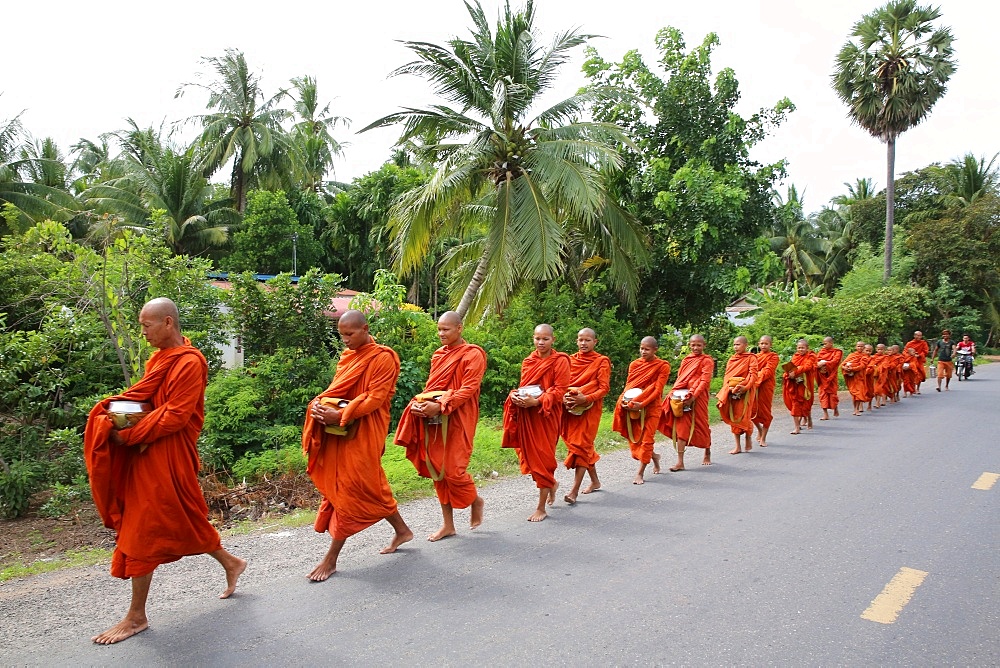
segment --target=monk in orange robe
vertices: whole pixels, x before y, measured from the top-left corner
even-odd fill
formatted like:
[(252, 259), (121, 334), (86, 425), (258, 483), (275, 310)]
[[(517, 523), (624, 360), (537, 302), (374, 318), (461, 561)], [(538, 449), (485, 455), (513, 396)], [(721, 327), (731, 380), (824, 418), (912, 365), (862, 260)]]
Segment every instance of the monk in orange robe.
[(899, 402), (899, 395), (902, 385), (902, 356), (900, 352), (900, 346), (895, 344), (888, 347), (887, 354), (892, 360), (889, 379), (890, 401), (894, 403)]
[(917, 358), (918, 362), (916, 370), (917, 374), (916, 383), (916, 394), (921, 394), (920, 389), (920, 385), (927, 379), (926, 361), (930, 352), (930, 348), (921, 331), (915, 331), (911, 340), (906, 344), (905, 349), (913, 356)]
[[(623, 436), (629, 445), (632, 458), (641, 463), (632, 483), (638, 485), (644, 484), (644, 471), (652, 460), (654, 474), (660, 474), (660, 455), (654, 451), (654, 439), (661, 418), (663, 389), (668, 381), (671, 368), (668, 362), (657, 357), (659, 344), (655, 337), (648, 336), (641, 339), (638, 359), (630, 363), (624, 390), (615, 404), (612, 429)], [(637, 396), (625, 397), (638, 392)]]
[(829, 420), (829, 410), (833, 410), (833, 417), (839, 417), (839, 366), (843, 357), (843, 351), (834, 347), (833, 337), (825, 337), (821, 347), (817, 354), (817, 368), (818, 390), (820, 405), (823, 411), (823, 416), (820, 420)]
[(595, 438), (600, 422), (604, 397), (610, 390), (611, 363), (609, 358), (596, 352), (597, 336), (593, 329), (585, 328), (579, 331), (577, 338), (578, 352), (570, 356), (570, 386), (563, 399), (565, 412), (562, 417), (561, 435), (567, 447), (567, 456), (564, 462), (566, 468), (575, 470), (573, 489), (563, 498), (568, 504), (575, 504), (585, 475), (589, 474), (590, 483), (583, 493), (588, 494), (601, 488), (601, 484), (596, 471), (596, 463), (600, 458), (595, 449)]
[(917, 381), (920, 373), (918, 369), (920, 363), (918, 357), (911, 353), (909, 348), (904, 348), (901, 354), (901, 373), (903, 393), (904, 397), (915, 395), (917, 388)]
[(535, 512), (527, 518), (530, 522), (540, 522), (547, 518), (546, 505), (553, 506), (558, 485), (554, 475), (557, 466), (555, 452), (560, 432), (563, 409), (563, 398), (569, 388), (570, 370), (569, 354), (553, 350), (554, 332), (549, 324), (540, 324), (534, 329), (533, 340), (536, 349), (523, 361), (519, 387), (511, 391), (504, 405), (502, 447), (516, 448), (522, 473), (531, 475), (539, 491), (539, 499)]
[(753, 426), (751, 415), (756, 405), (756, 391), (758, 368), (756, 355), (747, 351), (748, 342), (745, 336), (736, 336), (733, 345), (734, 353), (727, 362), (722, 387), (716, 396), (718, 410), (723, 421), (730, 425), (735, 438), (735, 448), (729, 454), (738, 454), (742, 452), (740, 438), (744, 436), (746, 452), (752, 449), (750, 441)]
[[(470, 508), (470, 528), (474, 529), (482, 523), (484, 502), (478, 493), (473, 478), (467, 471), (479, 414), (480, 385), (486, 369), (487, 355), (481, 347), (466, 342), (462, 337), (463, 323), (458, 313), (449, 310), (439, 318), (437, 328), (439, 340), (443, 344), (432, 356), (429, 376), (422, 393), (413, 399), (404, 410), (393, 442), (406, 448), (408, 457), (421, 477), (431, 478), (442, 510), (443, 525), (427, 539), (433, 542), (456, 534), (453, 509)], [(426, 393), (444, 392), (433, 399)]]
[[(144, 338), (157, 350), (149, 359), (143, 377), (121, 395), (100, 401), (90, 412), (84, 438), (84, 453), (94, 501), (105, 526), (117, 532), (110, 572), (116, 578), (131, 579), (132, 595), (129, 611), (121, 622), (91, 639), (98, 644), (117, 643), (149, 628), (145, 607), (153, 572), (158, 565), (179, 560), (183, 556), (207, 553), (223, 565), (228, 583), (219, 598), (228, 598), (235, 590), (239, 577), (247, 563), (221, 547), (220, 535), (208, 520), (208, 508), (198, 482), (199, 460), (197, 442), (204, 420), (204, 393), (207, 382), (207, 364), (202, 354), (181, 333), (177, 307), (170, 299), (160, 298), (149, 301), (140, 312), (139, 320)], [(107, 409), (113, 399), (149, 403), (153, 409), (135, 425), (116, 430)]]
[(767, 447), (766, 438), (773, 417), (772, 410), (773, 398), (776, 386), (776, 370), (780, 360), (779, 356), (771, 350), (773, 342), (771, 336), (765, 335), (760, 338), (758, 345), (760, 350), (756, 355), (758, 370), (755, 406), (752, 421), (757, 429), (757, 442), (762, 447)]
[(875, 354), (870, 363), (870, 367), (874, 368), (872, 376), (873, 380), (874, 400), (876, 409), (880, 408), (885, 406), (890, 392), (889, 387), (889, 378), (891, 371), (892, 358), (886, 353), (886, 346), (882, 343), (876, 344)]
[(663, 402), (659, 430), (672, 439), (678, 456), (676, 464), (668, 470), (675, 472), (684, 470), (684, 453), (687, 446), (702, 448), (704, 452), (702, 465), (711, 465), (711, 433), (708, 417), (708, 406), (710, 386), (715, 364), (711, 357), (704, 354), (705, 340), (701, 334), (693, 334), (688, 341), (691, 353), (682, 360), (675, 383)]
[(857, 341), (855, 347), (855, 351), (850, 353), (844, 361), (841, 369), (845, 383), (852, 397), (854, 410), (853, 415), (857, 416), (863, 413), (867, 390), (866, 382), (868, 361), (865, 352), (865, 342)]
[(330, 386), (309, 404), (302, 435), (303, 449), (308, 461), (306, 470), (323, 497), (314, 526), (318, 533), (331, 533), (331, 546), (323, 559), (306, 578), (315, 582), (326, 581), (336, 570), (338, 557), (348, 538), (385, 518), (395, 531), (392, 540), (380, 553), (389, 554), (414, 537), (401, 516), (381, 464), (389, 427), (391, 402), (400, 368), (399, 357), (391, 348), (377, 344), (371, 336), (366, 318), (360, 311), (348, 310), (338, 320), (338, 329), (344, 348)]
[(872, 404), (875, 394), (874, 382), (877, 371), (877, 367), (874, 363), (874, 358), (875, 350), (873, 345), (866, 343), (864, 349), (866, 357), (866, 400), (869, 412), (872, 410)]
[(785, 371), (783, 379), (783, 401), (793, 417), (794, 428), (791, 434), (796, 435), (801, 432), (802, 423), (810, 417), (815, 387), (815, 377), (817, 366), (817, 355), (809, 350), (808, 343), (805, 339), (800, 339), (796, 345), (796, 352), (790, 360), (794, 368)]

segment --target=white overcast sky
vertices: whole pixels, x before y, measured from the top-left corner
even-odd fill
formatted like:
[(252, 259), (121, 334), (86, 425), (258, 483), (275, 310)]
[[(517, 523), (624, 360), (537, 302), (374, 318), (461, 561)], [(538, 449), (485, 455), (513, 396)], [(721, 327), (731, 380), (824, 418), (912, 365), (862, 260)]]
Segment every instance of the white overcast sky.
[[(0, 79), (0, 121), (25, 110), (21, 120), (32, 136), (53, 136), (65, 152), (80, 137), (91, 138), (124, 127), (124, 118), (132, 117), (142, 126), (170, 123), (204, 111), (206, 96), (195, 88), (175, 100), (178, 85), (196, 80), (200, 57), (220, 55), (229, 47), (241, 49), (269, 92), (275, 92), (294, 76), (317, 76), (321, 98), (332, 101), (331, 112), (353, 120), (352, 129), (339, 128), (335, 136), (349, 145), (335, 166), (337, 179), (347, 181), (380, 167), (399, 133), (389, 128), (358, 135), (354, 131), (402, 106), (423, 106), (431, 100), (426, 84), (413, 77), (386, 78), (390, 71), (413, 58), (397, 40), (441, 41), (467, 33), (469, 18), (461, 0), (336, 2), (307, 0), (286, 3), (239, 3), (214, 0), (53, 2), (12, 2), (5, 9), (4, 49), (8, 65)], [(798, 109), (753, 155), (760, 161), (788, 160), (789, 180), (805, 193), (806, 211), (815, 211), (859, 177), (873, 177), (879, 189), (885, 186), (885, 146), (849, 122), (829, 84), (834, 58), (856, 20), (877, 6), (874, 0), (818, 2), (811, 0), (717, 0), (710, 2), (663, 0), (596, 2), (536, 0), (537, 28), (546, 42), (558, 31), (573, 27), (604, 36), (591, 42), (606, 59), (617, 59), (626, 51), (637, 47), (651, 64), (654, 59), (653, 38), (658, 29), (671, 24), (683, 31), (688, 45), (698, 44), (709, 31), (717, 33), (722, 43), (713, 56), (713, 66), (734, 68), (742, 93), (740, 110), (745, 116), (788, 96)], [(1000, 149), (997, 115), (1000, 90), (996, 73), (1000, 4), (978, 0), (941, 0), (942, 22), (953, 29), (958, 67), (947, 92), (924, 123), (901, 136), (897, 149), (897, 175), (936, 161), (947, 162), (969, 152), (990, 157)], [(582, 83), (582, 49), (562, 73), (560, 87), (547, 102), (571, 95)], [(496, 16), (500, 0), (482, 0), (488, 16)]]

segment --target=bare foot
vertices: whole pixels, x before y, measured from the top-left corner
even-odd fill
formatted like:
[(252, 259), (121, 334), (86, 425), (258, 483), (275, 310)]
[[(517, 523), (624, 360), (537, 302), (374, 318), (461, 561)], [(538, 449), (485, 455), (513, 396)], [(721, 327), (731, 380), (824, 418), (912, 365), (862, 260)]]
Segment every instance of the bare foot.
[(470, 528), (474, 529), (481, 525), (483, 520), (484, 504), (483, 498), (478, 496), (471, 506), (470, 517)]
[(559, 487), (558, 481), (556, 481), (555, 485), (549, 489), (548, 497), (547, 501), (547, 505), (553, 506), (556, 498), (556, 493)]
[(336, 572), (336, 567), (335, 563), (330, 563), (325, 558), (306, 578), (314, 582), (321, 582), (325, 581)]
[(729, 454), (733, 455), (737, 454), (741, 454), (743, 452), (742, 450), (737, 448), (738, 449), (731, 450)]
[(830, 419), (827, 417), (823, 417), (818, 419), (821, 421), (826, 421)]
[(134, 620), (127, 617), (122, 621), (98, 635), (92, 637), (92, 641), (97, 644), (108, 645), (120, 642), (141, 632), (148, 628), (148, 622), (145, 617)]
[(767, 446), (766, 442), (762, 441), (759, 441), (758, 443), (760, 447), (767, 447)]
[(660, 465), (661, 456), (654, 452), (651, 457), (653, 465), (653, 474), (658, 474), (662, 473)]
[(834, 417), (838, 417), (840, 416), (839, 409), (835, 407), (833, 415)]
[(589, 494), (598, 490), (601, 489), (601, 482), (593, 482), (581, 491), (584, 494)]
[(704, 466), (708, 466), (712, 465), (712, 463), (710, 459), (710, 457), (704, 457), (701, 463)]
[(227, 588), (219, 595), (219, 599), (226, 599), (232, 595), (236, 590), (237, 582), (240, 576), (245, 570), (247, 566), (247, 561), (236, 557), (236, 563), (230, 567), (226, 569)]
[(532, 515), (527, 518), (527, 521), (532, 522), (540, 522), (546, 519), (548, 514), (543, 510), (536, 510)]
[(576, 495), (574, 495), (568, 494), (564, 496), (564, 501), (567, 503), (571, 505), (575, 504), (577, 499)]
[(686, 469), (682, 466), (676, 466), (674, 467), (670, 467), (668, 470), (672, 472), (676, 472), (683, 471)]
[(799, 430), (796, 430), (789, 432), (791, 435), (797, 435), (801, 433)]
[(632, 484), (637, 485), (643, 485), (644, 483), (644, 479), (642, 475), (637, 473), (635, 477), (632, 482)]
[(444, 538), (456, 535), (456, 532), (454, 528), (449, 528), (442, 526), (439, 530), (429, 536), (428, 536), (427, 540), (431, 542), (436, 542)]
[(747, 451), (748, 452), (752, 450), (752, 447), (750, 443), (748, 442), (747, 442), (744, 447), (745, 451)]
[(407, 529), (404, 533), (401, 534), (397, 532), (388, 546), (380, 550), (380, 554), (390, 554), (394, 552), (403, 544), (412, 540), (413, 538), (413, 532)]

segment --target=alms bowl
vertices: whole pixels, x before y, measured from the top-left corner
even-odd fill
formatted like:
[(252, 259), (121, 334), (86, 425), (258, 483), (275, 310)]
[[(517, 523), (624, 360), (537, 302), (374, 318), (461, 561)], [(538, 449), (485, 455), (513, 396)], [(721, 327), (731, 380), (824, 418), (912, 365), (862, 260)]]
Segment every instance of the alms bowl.
[(107, 412), (111, 419), (115, 428), (120, 430), (129, 428), (137, 424), (154, 409), (151, 403), (145, 402), (141, 402), (122, 400), (110, 401)]

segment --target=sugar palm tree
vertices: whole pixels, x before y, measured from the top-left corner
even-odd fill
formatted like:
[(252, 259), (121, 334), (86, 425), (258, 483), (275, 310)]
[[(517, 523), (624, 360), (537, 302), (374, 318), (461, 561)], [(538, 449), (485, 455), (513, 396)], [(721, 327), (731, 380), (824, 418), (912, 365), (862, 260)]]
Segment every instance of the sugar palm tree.
[(465, 259), (456, 281), (459, 314), (502, 305), (524, 281), (553, 279), (563, 272), (569, 224), (584, 229), (596, 254), (607, 261), (606, 272), (613, 286), (631, 299), (638, 288), (638, 269), (649, 255), (638, 223), (607, 192), (605, 174), (620, 169), (621, 159), (615, 147), (628, 142), (615, 125), (577, 121), (597, 92), (572, 96), (532, 116), (533, 106), (555, 84), (557, 70), (567, 60), (570, 51), (592, 37), (573, 30), (560, 33), (546, 48), (534, 34), (534, 5), (530, 0), (517, 12), (504, 5), (494, 32), (478, 1), (466, 3), (473, 25), (469, 39), (453, 38), (444, 46), (423, 42), (404, 42), (418, 59), (395, 70), (394, 75), (411, 74), (426, 78), (443, 102), (424, 109), (408, 108), (373, 122), (363, 130), (403, 123), (400, 147), (417, 140), (434, 162), (432, 175), (425, 184), (403, 195), (389, 219), (395, 238), (399, 269), (403, 274), (419, 266), (436, 237), (475, 238), (455, 251)]
[(884, 247), (884, 280), (888, 281), (891, 276), (894, 214), (894, 175), (895, 143), (898, 136), (925, 119), (933, 106), (945, 93), (947, 81), (955, 70), (951, 30), (945, 27), (935, 28), (934, 23), (941, 15), (938, 8), (916, 6), (916, 0), (891, 0), (888, 4), (864, 16), (854, 27), (850, 37), (837, 56), (832, 81), (837, 96), (848, 106), (848, 114), (851, 120), (887, 145), (886, 233)]
[(177, 90), (175, 97), (181, 96), (187, 88), (194, 87), (207, 91), (209, 95), (207, 108), (213, 112), (186, 119), (202, 126), (200, 153), (206, 173), (210, 175), (232, 159), (231, 196), (241, 214), (245, 208), (247, 191), (259, 178), (272, 176), (272, 165), (288, 161), (288, 138), (280, 124), (290, 113), (278, 106), (288, 91), (282, 90), (267, 99), (260, 87), (259, 77), (251, 73), (242, 52), (228, 48), (222, 57), (206, 57), (201, 60), (214, 72), (214, 78), (208, 83), (186, 83)]

